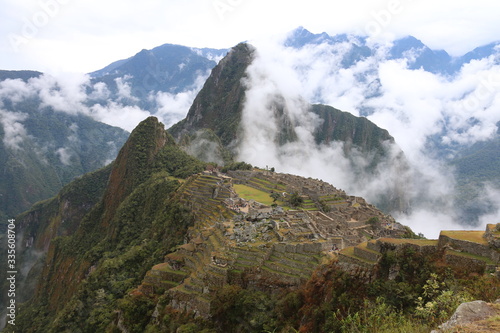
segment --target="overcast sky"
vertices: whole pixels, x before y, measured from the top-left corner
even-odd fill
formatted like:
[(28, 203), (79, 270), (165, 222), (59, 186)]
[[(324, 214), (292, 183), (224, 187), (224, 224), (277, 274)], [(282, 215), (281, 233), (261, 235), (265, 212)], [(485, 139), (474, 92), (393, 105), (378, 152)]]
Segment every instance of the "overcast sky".
[(88, 72), (99, 69), (114, 61), (131, 56), (144, 48), (149, 49), (165, 43), (171, 43), (199, 47), (228, 48), (239, 42), (287, 32), (301, 25), (315, 33), (326, 32), (332, 35), (347, 32), (365, 35), (380, 39), (413, 35), (434, 49), (444, 49), (453, 55), (460, 55), (476, 47), (500, 39), (500, 2), (496, 0), (365, 0), (343, 1), (309, 0), (305, 1), (263, 0), (36, 0), (2, 0), (0, 5), (1, 69), (32, 69), (56, 74), (62, 72)]

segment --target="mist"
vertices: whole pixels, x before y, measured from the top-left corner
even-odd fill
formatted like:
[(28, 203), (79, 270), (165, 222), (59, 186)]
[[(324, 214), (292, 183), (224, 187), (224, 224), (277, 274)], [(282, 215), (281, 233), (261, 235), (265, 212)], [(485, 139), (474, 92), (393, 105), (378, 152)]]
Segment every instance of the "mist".
[[(386, 60), (390, 44), (371, 46), (377, 52), (345, 69), (341, 62), (356, 42), (356, 37), (350, 37), (349, 42), (338, 44), (307, 45), (299, 49), (283, 46), (283, 41), (269, 40), (251, 42), (257, 47), (256, 60), (248, 67), (245, 83), (247, 87), (246, 100), (242, 118), (242, 139), (239, 147), (238, 158), (254, 165), (274, 167), (279, 172), (286, 172), (325, 180), (351, 194), (364, 197), (370, 202), (374, 202), (398, 182), (404, 183), (406, 198), (413, 208), (405, 214), (395, 214), (399, 221), (409, 226), (416, 232), (435, 239), (442, 229), (484, 229), (485, 224), (498, 222), (500, 204), (497, 198), (498, 190), (490, 183), (480, 199), (488, 201), (494, 213), (479, 217), (479, 225), (460, 224), (453, 202), (456, 195), (456, 183), (453, 170), (445, 160), (454, 156), (455, 148), (491, 138), (496, 134), (500, 103), (500, 67), (495, 56), (465, 64), (455, 76), (448, 76), (427, 72), (422, 69), (414, 70), (408, 69), (408, 60)], [(402, 175), (397, 173), (400, 167), (390, 162), (380, 166), (375, 175), (354, 176), (341, 144), (317, 145), (311, 136), (319, 122), (307, 107), (307, 103), (319, 103), (326, 104), (358, 116), (363, 115), (380, 127), (388, 130), (404, 153), (410, 165), (409, 173)], [(277, 144), (278, 119), (274, 107), (277, 96), (283, 99), (290, 119), (297, 134), (297, 141), (283, 145)], [(447, 156), (440, 156), (430, 146), (430, 141), (446, 148)], [(354, 159), (361, 165), (371, 162), (354, 150)], [(394, 161), (399, 149), (392, 147), (390, 160)]]
[[(209, 73), (199, 73), (193, 84), (184, 91), (177, 93), (157, 92), (149, 91), (148, 98), (152, 105), (151, 109), (144, 109), (139, 106), (139, 99), (132, 94), (132, 88), (130, 84), (131, 76), (120, 77), (115, 79), (117, 89), (116, 98), (112, 98), (111, 90), (104, 82), (92, 83), (89, 75), (77, 73), (66, 73), (55, 76), (46, 74), (30, 79), (26, 82), (19, 79), (8, 79), (0, 82), (0, 99), (7, 99), (14, 105), (29, 98), (34, 98), (40, 101), (39, 108), (51, 107), (56, 111), (71, 114), (82, 114), (109, 125), (119, 127), (130, 132), (143, 120), (152, 115), (157, 116), (168, 128), (184, 118), (196, 95), (202, 87)], [(27, 114), (20, 112), (9, 112), (1, 109), (2, 105), (0, 103), (1, 121), (6, 131), (4, 142), (14, 149), (18, 148), (22, 138), (29, 134), (24, 131), (21, 121), (26, 120)]]

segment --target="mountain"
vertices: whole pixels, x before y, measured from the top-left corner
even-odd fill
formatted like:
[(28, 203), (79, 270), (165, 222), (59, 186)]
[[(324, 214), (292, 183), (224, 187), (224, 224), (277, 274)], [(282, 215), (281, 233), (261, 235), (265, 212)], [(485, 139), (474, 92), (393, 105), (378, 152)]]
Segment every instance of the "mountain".
[[(482, 46), (478, 47), (471, 51), (460, 57), (460, 62), (463, 63), (468, 63), (473, 60), (478, 60), (490, 57), (490, 56), (494, 55), (498, 52), (499, 44), (500, 46), (500, 41), (498, 41)], [(498, 64), (498, 59), (497, 62)]]
[[(416, 237), (410, 230), (359, 197), (352, 196), (320, 180), (258, 169), (244, 170), (237, 168), (224, 173), (185, 154), (155, 117), (150, 117), (139, 124), (120, 151), (116, 160), (105, 168), (84, 176), (69, 184), (55, 198), (39, 204), (15, 219), (20, 242), (17, 251), (18, 265), (15, 325), (7, 324), (4, 332), (114, 332), (260, 332), (264, 330), (322, 332), (347, 332), (368, 325), (385, 325), (393, 330), (417, 325), (419, 331), (429, 330), (446, 319), (454, 305), (471, 297), (478, 297), (491, 302), (499, 287), (498, 278), (486, 273), (498, 266), (498, 252), (488, 244), (497, 246), (499, 226), (490, 225), (486, 232), (443, 232), (439, 240), (406, 239), (401, 237)], [(420, 309), (424, 302), (436, 302), (437, 309), (427, 313)], [(354, 314), (365, 313), (366, 317), (352, 319)], [(6, 278), (1, 275), (4, 289)]]
[[(19, 289), (21, 295), (16, 300), (21, 301), (23, 297), (32, 297), (35, 290), (32, 283), (41, 275), (46, 282), (36, 286), (35, 304), (44, 305), (43, 309), (52, 313), (58, 309), (62, 309), (78, 289), (80, 283), (95, 266), (105, 252), (110, 254), (109, 250), (121, 252), (124, 246), (130, 250), (138, 265), (145, 264), (139, 252), (145, 251), (154, 260), (159, 260), (158, 253), (154, 255), (160, 245), (165, 250), (181, 242), (184, 231), (180, 227), (192, 223), (182, 207), (171, 203), (165, 208), (164, 203), (178, 186), (179, 182), (171, 177), (183, 177), (202, 170), (204, 164), (191, 158), (174, 146), (172, 140), (155, 118), (149, 118), (142, 123), (130, 136), (113, 163), (105, 168), (84, 176), (67, 185), (55, 198), (38, 204), (17, 219), (18, 237), (23, 237), (22, 244), (18, 250), (18, 257), (25, 270), (32, 268), (30, 278), (24, 287)], [(137, 238), (142, 233), (149, 238), (153, 233), (157, 233), (147, 245)], [(170, 232), (159, 225), (160, 221), (171, 223)], [(36, 264), (41, 252), (48, 256), (40, 258), (46, 263), (42, 266)], [(118, 288), (125, 292), (129, 282)], [(129, 260), (123, 268), (132, 270)], [(59, 283), (63, 270), (65, 276), (63, 284)], [(32, 330), (41, 329), (33, 325), (29, 324)], [(141, 216), (145, 219), (141, 224), (137, 219)], [(141, 205), (140, 211), (136, 211), (137, 204)], [(152, 226), (155, 219), (154, 214), (159, 218)], [(39, 317), (42, 322), (46, 319)], [(146, 211), (141, 210), (147, 206)]]
[(0, 70), (0, 81), (3, 81), (9, 79), (13, 80), (18, 79), (20, 79), (26, 82), (27, 81), (31, 78), (35, 78), (40, 76), (44, 74), (43, 73), (35, 71), (16, 71)]
[(239, 44), (231, 50), (227, 56), (213, 69), (202, 89), (198, 94), (188, 112), (187, 117), (171, 128), (170, 131), (178, 141), (185, 140), (181, 136), (192, 135), (198, 131), (204, 129), (209, 129), (215, 133), (221, 140), (225, 147), (229, 146), (233, 141), (237, 139), (237, 132), (242, 112), (245, 89), (241, 81), (245, 75), (245, 70), (252, 60), (253, 47), (247, 44)]
[[(407, 157), (418, 156), (407, 163), (418, 173), (433, 164), (433, 171), (440, 169), (439, 165), (446, 165), (437, 177), (428, 172), (430, 178), (427, 182), (436, 184), (448, 178), (449, 192), (446, 196), (454, 199), (446, 214), (469, 225), (475, 225), (500, 208), (493, 193), (499, 189), (498, 164), (490, 163), (485, 151), (494, 152), (496, 141), (492, 128), (494, 123), (500, 120), (494, 111), (498, 108), (498, 96), (497, 82), (499, 42), (494, 42), (477, 48), (461, 56), (451, 56), (445, 51), (432, 49), (412, 35), (385, 43), (377, 44), (362, 36), (345, 34), (330, 36), (326, 33), (314, 34), (301, 27), (290, 33), (284, 44), (283, 55), (293, 67), (304, 93), (311, 102), (336, 106), (346, 104), (350, 109), (387, 128), (399, 144), (405, 142), (409, 132), (413, 133), (414, 143), (419, 142), (418, 147), (413, 144), (403, 146)], [(433, 196), (433, 191), (424, 191), (410, 200), (416, 205), (432, 206), (427, 199)], [(413, 178), (425, 183), (425, 174)], [(482, 117), (487, 113), (491, 113), (493, 117)], [(413, 188), (420, 188), (419, 184), (414, 184)]]
[[(236, 159), (242, 148), (246, 124), (244, 113), (249, 88), (245, 82), (248, 81), (247, 71), (253, 60), (255, 50), (253, 46), (244, 43), (236, 46), (229, 53), (214, 69), (194, 101), (185, 119), (168, 130), (184, 148), (199, 158), (206, 156), (209, 162), (227, 161), (228, 155)], [(385, 163), (400, 167), (400, 172), (396, 177), (404, 178), (405, 160), (404, 155), (397, 147), (392, 136), (385, 130), (380, 128), (365, 118), (356, 116), (325, 105), (312, 105), (301, 100), (299, 108), (302, 109), (304, 120), (313, 117), (319, 125), (314, 126), (312, 135), (315, 139), (309, 144), (318, 147), (340, 144), (342, 148), (339, 158), (345, 157), (350, 161), (349, 168), (361, 178), (376, 177), (377, 168)], [(267, 143), (270, 147), (276, 145), (278, 150), (284, 149), (291, 144), (306, 145), (299, 137), (298, 133), (305, 124), (294, 117), (291, 108), (291, 103), (278, 91), (263, 108), (269, 108), (269, 113), (265, 116), (276, 125), (275, 132), (267, 133), (270, 139)], [(375, 204), (381, 207), (405, 211), (406, 205), (401, 185), (389, 189), (391, 202), (387, 202), (385, 197)], [(211, 147), (211, 154), (207, 154), (207, 145), (200, 145), (200, 136), (205, 143), (208, 137), (212, 138)], [(361, 166), (358, 159), (366, 159), (366, 163)], [(394, 156), (390, 154), (393, 149), (400, 152)], [(208, 132), (214, 134), (209, 136), (201, 134)], [(295, 153), (295, 157), (300, 158), (299, 153)], [(253, 133), (247, 135), (252, 138)]]
[(129, 85), (130, 94), (127, 104), (132, 105), (137, 105), (154, 113), (155, 107), (148, 99), (148, 95), (163, 92), (175, 94), (195, 88), (196, 83), (199, 77), (205, 77), (210, 70), (215, 66), (218, 60), (224, 56), (227, 51), (223, 49), (195, 48), (170, 44), (165, 44), (149, 50), (144, 49), (132, 57), (114, 62), (102, 69), (93, 72), (89, 74), (92, 78), (92, 83), (104, 83), (111, 92), (111, 99), (120, 99), (120, 84), (125, 83)]
[[(418, 39), (412, 36), (408, 36), (394, 40), (389, 47), (386, 57), (387, 60), (406, 60), (408, 63), (408, 68), (414, 70), (421, 69), (435, 74), (454, 75), (459, 71), (464, 64), (470, 63), (471, 60), (477, 60), (487, 58), (496, 53), (500, 42), (496, 42), (483, 46), (477, 48), (459, 57), (453, 57), (443, 50), (435, 50), (431, 49)], [(342, 34), (331, 36), (324, 32), (319, 34), (314, 34), (301, 26), (290, 33), (284, 43), (285, 46), (300, 49), (308, 45), (319, 45), (323, 44), (336, 45), (348, 45), (350, 49), (344, 55), (341, 63), (343, 68), (348, 68), (360, 61), (376, 54), (379, 49), (386, 46), (367, 44), (367, 37), (346, 34)]]
[[(192, 135), (201, 130), (211, 130), (218, 136), (225, 147), (237, 146), (237, 142), (241, 140), (238, 132), (242, 126), (242, 116), (247, 88), (243, 82), (246, 77), (247, 67), (252, 63), (254, 48), (247, 44), (238, 44), (214, 69), (194, 101), (185, 119), (175, 125), (169, 130), (179, 142), (185, 141), (184, 137)], [(306, 103), (305, 107), (308, 108), (322, 120), (322, 126), (318, 127), (314, 135), (318, 144), (334, 141), (351, 142), (363, 150), (382, 149), (382, 142), (387, 141), (393, 142), (394, 140), (387, 131), (379, 128), (365, 118), (360, 118), (325, 105), (310, 105)], [(280, 126), (274, 139), (282, 144), (295, 140), (296, 136), (293, 129), (298, 125), (293, 123), (285, 104), (284, 98), (279, 95), (276, 99), (276, 113), (279, 117), (278, 121)]]
[[(51, 107), (43, 105), (38, 96), (32, 95), (21, 98), (12, 93), (6, 93), (1, 96), (0, 125), (0, 167), (3, 171), (0, 180), (0, 211), (2, 231), (6, 220), (30, 208), (35, 202), (47, 199), (55, 195), (63, 186), (82, 174), (98, 169), (111, 162), (116, 155), (118, 149), (126, 140), (128, 133), (121, 129), (98, 122), (88, 116), (76, 113), (72, 114), (56, 111)], [(6, 79), (0, 83), (4, 92), (8, 86), (16, 86), (21, 91), (18, 84), (19, 80), (26, 82), (30, 79), (38, 78), (43, 74), (36, 72), (19, 71), (21, 72), (1, 71), (0, 76)]]
[(462, 65), (452, 62), (452, 58), (445, 50), (432, 50), (415, 37), (409, 36), (404, 38), (396, 40), (390, 50), (390, 55), (389, 59), (401, 59), (405, 58), (414, 59), (409, 61), (409, 69), (418, 69), (422, 68), (427, 71), (433, 73), (452, 74), (458, 71)]
[(457, 208), (463, 221), (469, 223), (477, 223), (479, 216), (495, 213), (495, 203), (488, 193), (496, 188), (500, 188), (500, 171), (498, 167), (500, 160), (500, 136), (498, 133), (495, 137), (485, 141), (481, 141), (467, 147), (461, 148), (449, 164), (454, 168), (457, 179), (458, 190), (459, 195), (457, 199)]

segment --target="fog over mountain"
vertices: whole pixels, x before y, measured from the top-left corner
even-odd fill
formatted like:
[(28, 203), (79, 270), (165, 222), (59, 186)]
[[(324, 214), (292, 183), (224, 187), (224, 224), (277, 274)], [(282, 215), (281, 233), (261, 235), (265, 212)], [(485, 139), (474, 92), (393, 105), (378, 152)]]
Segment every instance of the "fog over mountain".
[[(340, 160), (332, 165), (333, 156), (337, 156), (332, 147), (319, 150), (310, 149), (310, 131), (320, 124), (300, 106), (301, 101), (330, 105), (358, 116), (364, 116), (389, 132), (404, 152), (412, 167), (414, 182), (408, 188), (414, 205), (411, 214), (397, 217), (417, 231), (431, 235), (434, 229), (452, 228), (455, 221), (477, 226), (499, 217), (498, 183), (487, 177), (475, 182), (466, 192), (473, 194), (468, 202), (470, 217), (457, 207), (457, 186), (455, 169), (465, 170), (457, 164), (463, 161), (464, 151), (474, 144), (492, 142), (498, 138), (500, 70), (499, 43), (493, 43), (476, 49), (460, 57), (452, 57), (442, 50), (432, 50), (415, 38), (408, 37), (385, 44), (374, 44), (368, 38), (350, 35), (314, 34), (300, 27), (284, 38), (272, 38), (251, 42), (257, 49), (256, 58), (247, 73), (247, 102), (244, 113), (246, 127), (242, 129), (249, 139), (239, 147), (239, 158), (255, 164), (273, 166), (280, 170), (324, 179), (370, 200), (383, 189), (384, 177), (368, 182), (363, 186), (349, 187), (351, 176), (345, 173)], [(35, 91), (43, 105), (71, 114), (85, 114), (95, 119), (131, 131), (142, 119), (154, 114), (168, 127), (183, 119), (210, 71), (227, 50), (197, 49), (166, 44), (151, 50), (144, 50), (129, 59), (121, 60), (88, 75), (65, 75), (56, 78), (44, 74), (26, 81), (13, 80), (3, 86), (14, 99), (21, 99)], [(301, 124), (299, 146), (288, 148), (295, 151), (295, 155), (309, 157), (291, 161), (288, 152), (277, 152), (265, 142), (259, 147), (261, 136), (254, 135), (266, 130), (270, 123), (262, 122), (266, 111), (264, 98), (277, 92), (286, 97), (297, 123)], [(21, 127), (11, 127), (5, 141), (14, 145), (22, 131)], [(466, 178), (469, 171), (458, 173), (461, 189), (472, 185)], [(4, 117), (5, 121), (22, 124), (23, 118)], [(479, 202), (483, 206), (472, 214)], [(254, 153), (265, 150), (265, 154)]]
[[(457, 194), (453, 169), (447, 162), (469, 145), (493, 139), (497, 136), (497, 123), (500, 118), (498, 111), (498, 88), (500, 84), (498, 48), (496, 43), (473, 51), (459, 58), (451, 58), (442, 51), (433, 51), (414, 38), (410, 37), (385, 45), (372, 45), (364, 38), (346, 35), (331, 37), (325, 34), (314, 35), (299, 27), (285, 42), (256, 44), (262, 64), (276, 73), (281, 69), (283, 73), (275, 75), (277, 86), (284, 91), (292, 90), (310, 102), (328, 104), (357, 115), (366, 116), (381, 127), (388, 130), (405, 153), (416, 173), (415, 182), (411, 188), (413, 192), (414, 206), (412, 214), (398, 217), (416, 230), (431, 234), (430, 229), (453, 228), (456, 221), (469, 224), (483, 224), (498, 217), (498, 202), (493, 194), (497, 193), (498, 184), (486, 183), (487, 191), (481, 191), (481, 198), (471, 196), (472, 207), (486, 202), (488, 216), (474, 221), (468, 221), (454, 201)], [(307, 174), (312, 176), (326, 172), (325, 166), (319, 163), (318, 168), (310, 167)], [(368, 185), (365, 189), (353, 189), (356, 193), (371, 198)], [(340, 173), (329, 177), (334, 185), (336, 179), (350, 179)], [(436, 68), (436, 63), (441, 64), (441, 68)]]

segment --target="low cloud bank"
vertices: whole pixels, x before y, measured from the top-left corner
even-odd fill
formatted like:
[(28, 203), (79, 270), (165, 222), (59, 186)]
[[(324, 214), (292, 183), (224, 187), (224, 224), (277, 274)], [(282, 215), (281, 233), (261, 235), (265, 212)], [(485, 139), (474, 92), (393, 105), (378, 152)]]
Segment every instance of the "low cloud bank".
[[(387, 52), (390, 45), (378, 46), (375, 53), (346, 68), (341, 62), (352, 50), (353, 37), (347, 43), (335, 44), (307, 45), (299, 49), (283, 47), (281, 42), (256, 42), (258, 56), (248, 69), (246, 104), (243, 113), (243, 137), (239, 152), (239, 158), (255, 165), (275, 167), (277, 171), (293, 173), (323, 179), (350, 193), (362, 196), (373, 202), (397, 181), (404, 182), (406, 200), (412, 203), (412, 210), (407, 214), (397, 216), (400, 221), (429, 237), (436, 237), (438, 229), (483, 228), (485, 223), (498, 223), (500, 203), (498, 199), (498, 189), (491, 185), (481, 194), (490, 204), (491, 214), (479, 217), (480, 225), (460, 225), (454, 201), (456, 194), (456, 184), (453, 171), (445, 161), (455, 153), (456, 147), (461, 147), (492, 138), (497, 132), (496, 124), (500, 119), (500, 68), (497, 55), (465, 64), (456, 76), (448, 77), (419, 70), (409, 70), (407, 60), (387, 60)], [(352, 173), (341, 144), (317, 145), (311, 135), (319, 122), (306, 106), (306, 102), (328, 104), (358, 116), (363, 114), (380, 127), (387, 129), (404, 152), (410, 166), (410, 174), (400, 175), (398, 165), (380, 165), (375, 178), (361, 177)], [(277, 143), (279, 124), (282, 119), (276, 109), (276, 101), (281, 98), (298, 140), (281, 145)], [(357, 163), (366, 164), (370, 161), (354, 152)]]

